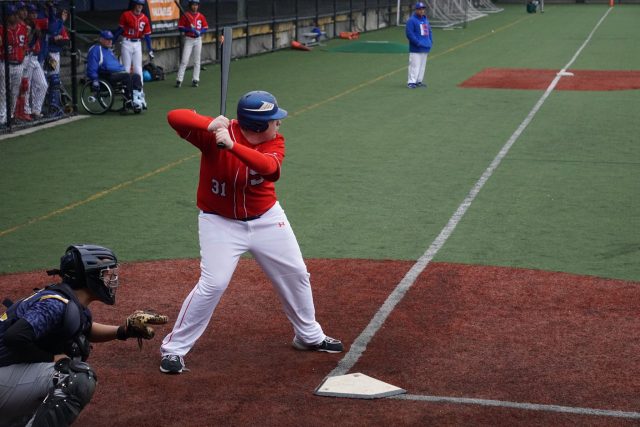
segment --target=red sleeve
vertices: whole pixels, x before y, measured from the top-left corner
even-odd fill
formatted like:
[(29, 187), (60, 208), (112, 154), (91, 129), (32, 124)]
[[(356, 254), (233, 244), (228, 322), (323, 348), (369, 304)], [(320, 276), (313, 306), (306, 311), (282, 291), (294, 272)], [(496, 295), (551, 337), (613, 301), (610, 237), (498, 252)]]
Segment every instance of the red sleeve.
[(208, 30), (208, 24), (206, 19), (204, 15), (200, 14), (202, 15), (200, 15), (202, 19), (202, 28), (207, 28)]
[(123, 28), (127, 27), (126, 26), (126, 13), (127, 13), (126, 11), (122, 13), (119, 20), (119, 26)]
[(234, 142), (231, 152), (244, 163), (253, 170), (264, 177), (268, 177), (274, 175), (279, 169), (281, 161), (275, 153), (262, 153), (246, 146)]
[(143, 33), (143, 35), (151, 34), (151, 25), (149, 19), (144, 14), (144, 19), (146, 22), (145, 27)]
[(197, 114), (194, 110), (182, 109), (178, 109), (168, 112), (167, 119), (170, 125), (178, 134), (181, 138), (185, 139), (203, 151), (207, 145), (215, 146), (215, 134), (211, 133), (207, 129), (213, 118)]

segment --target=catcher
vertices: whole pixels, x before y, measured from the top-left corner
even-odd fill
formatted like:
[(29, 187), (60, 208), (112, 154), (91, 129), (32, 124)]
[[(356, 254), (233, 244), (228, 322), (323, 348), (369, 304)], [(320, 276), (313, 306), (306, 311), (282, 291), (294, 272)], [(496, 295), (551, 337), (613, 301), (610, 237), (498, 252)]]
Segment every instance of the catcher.
[(0, 316), (0, 415), (0, 426), (66, 426), (71, 424), (91, 399), (97, 383), (97, 377), (92, 367), (86, 362), (91, 349), (91, 342), (102, 342), (118, 339), (138, 338), (140, 346), (143, 339), (150, 339), (155, 335), (149, 324), (165, 324), (168, 317), (149, 311), (135, 311), (119, 327), (94, 322), (88, 306), (96, 300), (108, 305), (115, 305), (115, 295), (119, 283), (117, 258), (112, 251), (102, 246), (79, 244), (68, 247), (60, 262), (60, 269), (46, 271), (50, 275), (59, 275), (62, 279), (61, 283), (50, 285), (15, 303), (5, 300), (7, 311)]

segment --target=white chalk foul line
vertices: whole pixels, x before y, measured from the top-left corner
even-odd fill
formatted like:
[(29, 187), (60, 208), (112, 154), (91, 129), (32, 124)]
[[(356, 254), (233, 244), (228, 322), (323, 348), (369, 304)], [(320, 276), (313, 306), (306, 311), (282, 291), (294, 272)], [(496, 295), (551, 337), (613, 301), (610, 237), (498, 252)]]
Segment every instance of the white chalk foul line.
[(325, 378), (347, 374), (357, 362), (373, 337), (382, 326), (395, 307), (403, 298), (418, 277), (422, 273), (451, 235), (477, 195), (508, 153), (511, 148), (531, 122), (546, 100), (555, 88), (566, 71), (575, 61), (582, 51), (588, 44), (599, 27), (610, 12), (612, 8), (609, 7), (571, 59), (556, 76), (526, 117), (511, 136), (484, 172), (436, 238), (425, 252), (415, 263), (388, 297), (367, 326), (351, 345), (349, 350), (334, 369)]
[(469, 398), (437, 396), (421, 395), (396, 395), (388, 398), (403, 400), (410, 400), (445, 403), (468, 404), (475, 405), (528, 410), (577, 414), (636, 419), (640, 419), (640, 412), (633, 412), (614, 410), (608, 410), (591, 408), (527, 403)]

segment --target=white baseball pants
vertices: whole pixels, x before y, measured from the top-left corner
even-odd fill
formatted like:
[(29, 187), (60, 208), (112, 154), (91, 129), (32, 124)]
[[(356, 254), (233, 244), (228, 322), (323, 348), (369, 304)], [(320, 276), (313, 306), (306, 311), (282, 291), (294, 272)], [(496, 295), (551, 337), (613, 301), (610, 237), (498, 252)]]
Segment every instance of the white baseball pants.
[(141, 41), (131, 41), (130, 39), (124, 38), (121, 45), (121, 57), (123, 66), (127, 72), (131, 72), (132, 67), (133, 65), (133, 73), (138, 74), (144, 83), (142, 64), (142, 50)]
[[(17, 98), (19, 94), (24, 64), (24, 62), (20, 64), (9, 64), (9, 74), (11, 98), (11, 115), (12, 117), (15, 110)], [(0, 60), (0, 124), (6, 124), (7, 120), (6, 101), (5, 78), (5, 71), (4, 62)]]
[(188, 65), (192, 52), (193, 52), (193, 81), (199, 81), (200, 70), (201, 66), (201, 60), (202, 40), (200, 37), (196, 38), (190, 37), (184, 37), (184, 45), (180, 64), (177, 75), (177, 81), (183, 82), (185, 71)]
[(47, 80), (43, 69), (36, 55), (28, 55), (25, 59), (26, 64), (24, 70), (23, 75), (29, 79), (29, 93), (26, 98), (25, 107), (25, 114), (40, 114), (44, 102), (48, 87)]
[(415, 53), (411, 52), (409, 55), (408, 78), (408, 84), (414, 84), (423, 81), (427, 63), (428, 53)]
[(205, 330), (219, 301), (226, 289), (242, 254), (249, 250), (270, 280), (281, 301), (285, 314), (293, 326), (295, 335), (304, 342), (313, 344), (321, 342), (325, 337), (322, 328), (316, 320), (312, 292), (308, 272), (297, 241), (283, 209), (277, 203), (260, 218), (246, 222), (232, 220), (212, 214), (199, 213), (199, 236), (201, 252), (201, 275), (197, 284), (184, 301), (171, 333), (165, 337), (161, 346), (161, 355), (171, 354), (183, 356), (189, 351)]

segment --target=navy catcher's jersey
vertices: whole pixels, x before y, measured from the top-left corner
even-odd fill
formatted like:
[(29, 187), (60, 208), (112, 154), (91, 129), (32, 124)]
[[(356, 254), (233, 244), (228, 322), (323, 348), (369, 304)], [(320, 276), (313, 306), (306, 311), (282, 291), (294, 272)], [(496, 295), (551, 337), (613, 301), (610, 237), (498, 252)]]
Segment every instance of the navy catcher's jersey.
[[(3, 337), (6, 330), (20, 319), (25, 319), (32, 327), (35, 333), (36, 343), (39, 347), (54, 354), (64, 353), (70, 343), (79, 335), (90, 329), (91, 321), (91, 314), (88, 309), (79, 304), (70, 288), (64, 284), (48, 287), (35, 293), (28, 297), (16, 302), (8, 308), (7, 312), (0, 316), (0, 367), (15, 363), (20, 363), (21, 356), (13, 352), (5, 345)], [(78, 308), (69, 309), (69, 305), (74, 305)]]

